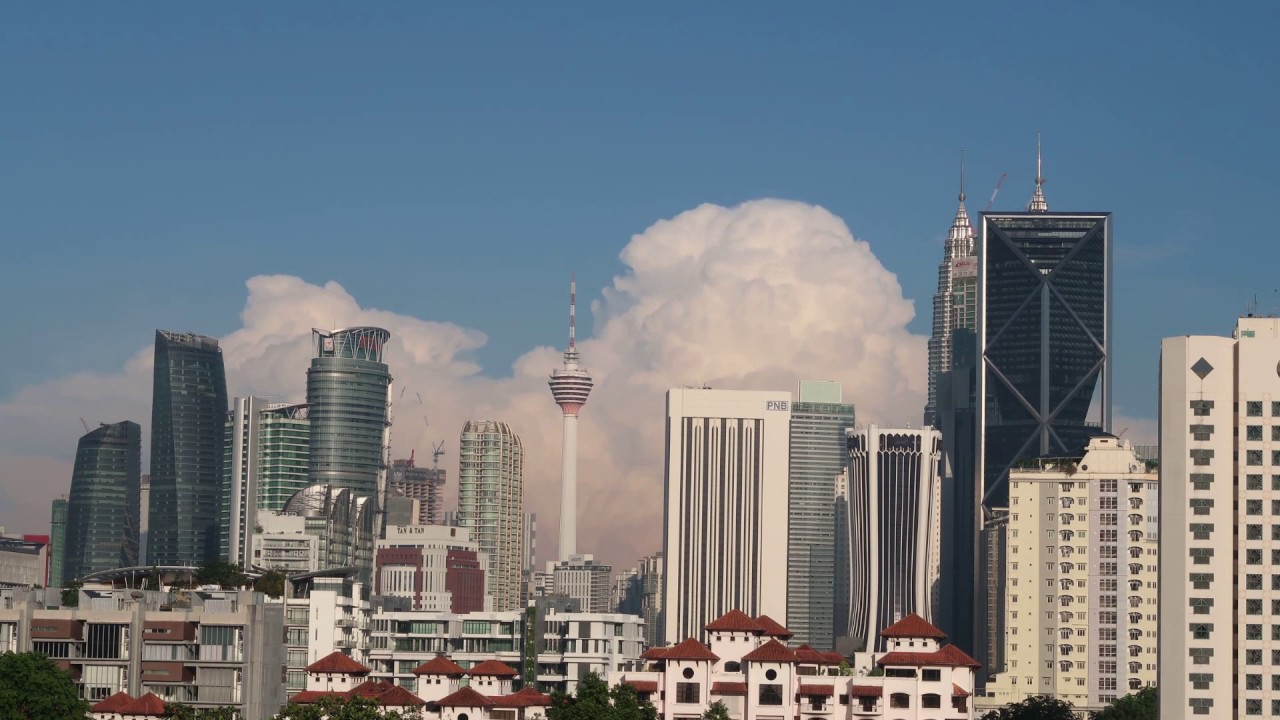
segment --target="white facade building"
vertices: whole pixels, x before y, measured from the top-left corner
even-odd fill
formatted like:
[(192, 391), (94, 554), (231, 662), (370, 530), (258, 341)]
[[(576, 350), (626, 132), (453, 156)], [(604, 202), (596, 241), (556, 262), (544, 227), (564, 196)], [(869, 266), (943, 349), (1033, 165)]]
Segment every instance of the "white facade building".
[(1103, 434), (1092, 439), (1082, 458), (1044, 458), (1010, 472), (1010, 501), (1005, 568), (1005, 670), (986, 684), (986, 696), (978, 701), (979, 709), (1019, 702), (1033, 695), (1050, 695), (1073, 704), (1078, 711), (1099, 711), (1118, 697), (1156, 684), (1158, 529), (1158, 491), (1156, 470), (1138, 457), (1129, 443)]
[(494, 610), (511, 610), (520, 608), (522, 572), (525, 560), (524, 545), (524, 519), (523, 444), (520, 438), (506, 422), (486, 421), (466, 421), (461, 432), (459, 458), (459, 496), (457, 525), (469, 529), (471, 538), (488, 557), (487, 593), (492, 597)]
[(256, 519), (256, 530), (250, 537), (252, 552), (249, 568), (257, 567), (280, 570), (288, 573), (313, 572), (320, 569), (320, 537), (306, 532), (306, 518), (302, 516), (259, 510)]
[(1230, 718), (1280, 714), (1280, 595), (1280, 318), (1240, 317), (1233, 337), (1184, 336), (1163, 339), (1160, 372), (1161, 561), (1160, 566), (1159, 687), (1161, 720), (1198, 716)]
[(467, 528), (436, 525), (387, 526), (384, 539), (377, 541), (374, 594), (382, 596), (404, 598), (410, 601), (412, 609), (435, 612), (462, 612), (491, 609), (493, 600), (486, 595), (484, 582), (489, 569), (489, 558), (471, 538)]
[(665, 586), (665, 638), (671, 639), (702, 635), (706, 618), (719, 616), (736, 606), (749, 614), (785, 617), (787, 601), (785, 580), (788, 532), (788, 471), (791, 393), (701, 389), (671, 389), (667, 395), (667, 421), (664, 530)]
[(591, 555), (574, 555), (568, 559), (557, 563), (548, 563), (548, 570), (552, 576), (553, 594), (575, 599), (583, 612), (602, 613), (613, 612), (615, 608), (613, 603), (611, 582), (612, 566), (600, 563)]

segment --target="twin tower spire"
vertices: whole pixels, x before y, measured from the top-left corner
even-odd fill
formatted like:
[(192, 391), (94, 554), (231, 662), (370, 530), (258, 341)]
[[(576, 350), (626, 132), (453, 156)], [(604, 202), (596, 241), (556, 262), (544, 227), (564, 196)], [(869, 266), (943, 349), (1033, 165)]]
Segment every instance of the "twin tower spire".
[[(957, 254), (964, 255), (971, 254), (972, 250), (973, 227), (968, 217), (966, 208), (964, 152), (962, 149), (961, 153), (960, 176), (959, 207), (953, 222), (948, 244), (951, 245), (953, 240), (967, 239), (969, 243), (968, 251), (963, 250)], [(1027, 206), (1027, 212), (1048, 212), (1049, 208), (1043, 190), (1045, 179), (1042, 172), (1042, 156), (1041, 133), (1037, 130), (1037, 146), (1035, 187), (1033, 196)], [(964, 229), (968, 230), (968, 235), (962, 235), (957, 232)], [(948, 247), (949, 255), (953, 254), (952, 248)]]

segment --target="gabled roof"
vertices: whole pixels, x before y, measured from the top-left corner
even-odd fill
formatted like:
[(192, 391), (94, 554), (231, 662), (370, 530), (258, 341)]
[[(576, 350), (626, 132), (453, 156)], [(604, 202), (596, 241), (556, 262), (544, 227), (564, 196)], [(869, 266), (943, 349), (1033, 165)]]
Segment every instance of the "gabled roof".
[(551, 703), (551, 697), (531, 687), (526, 687), (521, 690), (509, 695), (492, 697), (495, 707), (512, 708), (539, 707), (549, 707)]
[(439, 675), (455, 677), (461, 677), (466, 671), (448, 658), (443, 656), (438, 656), (420, 665), (411, 672), (415, 675)]
[(884, 689), (880, 686), (868, 686), (852, 685), (849, 689), (849, 693), (851, 697), (873, 697), (878, 698), (882, 696)]
[(472, 688), (468, 686), (461, 689), (432, 704), (442, 707), (491, 707), (495, 704), (492, 699), (481, 694)]
[(379, 680), (369, 679), (357, 685), (347, 692), (348, 696), (376, 697), (391, 687), (391, 683), (385, 680)]
[(152, 692), (148, 692), (140, 697), (132, 700), (127, 707), (117, 712), (127, 715), (160, 716), (164, 714), (166, 709), (164, 701)]
[(830, 697), (834, 695), (834, 686), (830, 685), (822, 685), (800, 684), (798, 694), (804, 696), (815, 696)]
[(953, 683), (953, 697), (967, 698), (972, 694), (965, 690), (958, 685)]
[(911, 613), (897, 622), (881, 631), (880, 636), (886, 638), (925, 638), (943, 640), (947, 638), (946, 634), (915, 613)]
[(745, 682), (729, 682), (720, 681), (712, 683), (711, 694), (715, 695), (736, 696), (745, 696), (748, 692), (748, 684)]
[(763, 629), (763, 634), (772, 637), (784, 639), (788, 639), (792, 638), (794, 634), (784, 626), (766, 615), (761, 615), (755, 620)]
[(631, 686), (638, 693), (653, 693), (657, 691), (659, 683), (655, 680), (623, 680), (623, 683)]
[(748, 662), (793, 663), (799, 662), (797, 655), (776, 639), (770, 639), (769, 641), (744, 656), (742, 660)]
[(694, 638), (689, 638), (672, 647), (665, 650), (662, 659), (667, 660), (702, 661), (716, 662), (720, 659), (703, 644)]
[(843, 655), (838, 652), (827, 652), (825, 653), (820, 653), (823, 657), (824, 663), (831, 666), (838, 666), (843, 663), (847, 663), (847, 660)]
[(91, 706), (90, 711), (94, 713), (118, 713), (133, 702), (133, 698), (124, 691), (112, 695), (102, 700)]
[(363, 675), (369, 673), (370, 669), (339, 651), (334, 652), (307, 666), (305, 670), (311, 673), (338, 674)]
[(470, 676), (482, 676), (513, 677), (518, 676), (518, 672), (508, 665), (498, 660), (491, 659), (482, 662), (466, 671), (466, 674)]
[(795, 648), (794, 652), (799, 662), (806, 664), (825, 664), (824, 654), (818, 652), (807, 643)]
[(981, 667), (981, 664), (953, 645), (947, 645), (934, 652), (893, 652), (887, 653), (876, 660), (877, 664), (883, 666), (895, 665), (900, 666), (922, 667), (929, 666), (952, 667)]
[(645, 650), (640, 659), (653, 660), (657, 660), (665, 658), (666, 648), (656, 647), (652, 647)]
[(398, 685), (393, 685), (377, 697), (379, 704), (385, 707), (397, 707), (420, 706), (425, 705), (425, 702), (417, 696), (403, 687)]
[(348, 692), (329, 691), (303, 690), (289, 698), (290, 702), (301, 704), (307, 704), (314, 703), (323, 698), (348, 698)]
[(719, 632), (740, 632), (759, 633), (764, 632), (764, 628), (756, 621), (738, 609), (732, 609), (719, 618), (709, 623), (705, 627), (706, 631)]

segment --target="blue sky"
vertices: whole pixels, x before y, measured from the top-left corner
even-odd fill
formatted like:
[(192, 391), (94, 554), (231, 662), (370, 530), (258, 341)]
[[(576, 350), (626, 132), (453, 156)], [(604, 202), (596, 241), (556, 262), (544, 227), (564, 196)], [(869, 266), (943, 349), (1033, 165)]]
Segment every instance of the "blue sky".
[(1009, 173), (996, 209), (1020, 209), (1032, 192), (1035, 130), (1044, 129), (1046, 192), (1052, 209), (1114, 211), (1116, 248), (1116, 401), (1130, 416), (1154, 416), (1158, 338), (1169, 334), (1226, 333), (1255, 292), (1264, 311), (1280, 305), (1275, 220), (1279, 54), (1273, 35), (1280, 13), (1275, 4), (817, 3), (802, 4), (390, 3), (362, 5), (299, 3), (190, 5), (12, 4), (0, 11), (0, 289), (7, 331), (0, 338), (0, 400), (36, 382), (87, 369), (115, 370), (161, 327), (220, 335), (237, 328), (248, 276), (290, 273), (312, 282), (338, 281), (365, 305), (481, 329), (490, 336), (476, 359), (494, 375), (531, 347), (561, 342), (565, 277), (576, 270), (582, 299), (589, 300), (622, 268), (617, 256), (632, 234), (698, 204), (778, 197), (820, 204), (842, 217), (899, 279), (918, 310), (911, 329), (926, 334), (942, 239), (955, 209), (957, 151), (968, 149), (970, 211), (981, 210), (1001, 173)]

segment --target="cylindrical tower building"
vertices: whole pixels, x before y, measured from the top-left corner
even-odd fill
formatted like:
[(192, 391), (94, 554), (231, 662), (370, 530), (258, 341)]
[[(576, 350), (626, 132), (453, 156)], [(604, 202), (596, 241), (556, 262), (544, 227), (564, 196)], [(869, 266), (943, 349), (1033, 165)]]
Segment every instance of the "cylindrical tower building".
[(563, 414), (562, 477), (559, 542), (558, 554), (561, 561), (566, 561), (576, 553), (577, 421), (579, 411), (586, 402), (593, 386), (593, 381), (589, 373), (579, 365), (579, 355), (576, 349), (575, 330), (576, 282), (571, 280), (568, 347), (563, 354), (564, 368), (553, 371), (549, 380), (550, 389)]
[(316, 351), (307, 375), (307, 402), (309, 407), (310, 437), (309, 479), (311, 484), (350, 489), (357, 495), (374, 496), (379, 492), (379, 479), (385, 469), (385, 445), (388, 426), (391, 378), (388, 367), (383, 361), (383, 349), (391, 334), (387, 330), (374, 327), (358, 327), (332, 331), (313, 329)]

